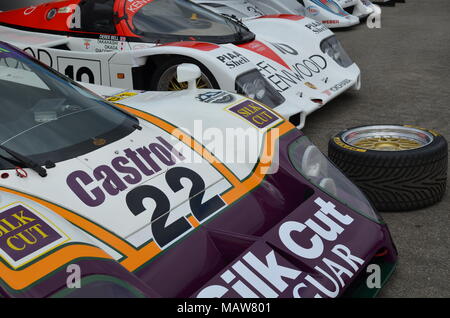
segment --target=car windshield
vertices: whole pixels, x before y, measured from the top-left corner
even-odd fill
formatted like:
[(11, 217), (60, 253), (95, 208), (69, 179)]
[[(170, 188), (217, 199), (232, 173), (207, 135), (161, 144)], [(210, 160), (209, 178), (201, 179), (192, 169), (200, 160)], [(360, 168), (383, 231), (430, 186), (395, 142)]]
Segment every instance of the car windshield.
[[(0, 115), (0, 145), (32, 160), (40, 165), (49, 161), (54, 163), (76, 157), (104, 146), (124, 137), (136, 129), (137, 120), (133, 117), (112, 106), (94, 94), (43, 65), (34, 61), (21, 52), (17, 51), (10, 47), (0, 44), (0, 94), (1, 98)], [(14, 159), (3, 148), (0, 152), (0, 169), (8, 169), (21, 164), (14, 162)]]
[(239, 23), (215, 13), (189, 1), (183, 0), (132, 0), (130, 1), (125, 1), (125, 8), (128, 18), (128, 23), (131, 29), (139, 36), (143, 36), (146, 41), (151, 42), (168, 42), (189, 40), (210, 42), (219, 44), (228, 43), (246, 42), (254, 39), (254, 34), (245, 27)]

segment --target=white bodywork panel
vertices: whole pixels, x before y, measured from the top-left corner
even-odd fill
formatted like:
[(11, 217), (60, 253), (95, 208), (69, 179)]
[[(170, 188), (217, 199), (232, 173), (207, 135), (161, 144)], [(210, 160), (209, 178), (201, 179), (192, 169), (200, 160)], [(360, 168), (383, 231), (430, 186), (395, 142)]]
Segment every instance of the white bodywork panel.
[[(321, 41), (334, 35), (321, 24), (310, 19), (301, 17), (298, 21), (282, 18), (251, 19), (244, 22), (257, 36), (256, 40), (246, 46), (233, 44), (215, 45), (214, 49), (206, 50), (174, 44), (159, 45), (151, 43), (129, 42), (120, 37), (106, 39), (103, 35), (99, 39), (46, 34), (19, 30), (10, 27), (0, 26), (0, 39), (16, 46), (62, 73), (76, 80), (93, 84), (129, 89), (135, 88), (132, 69), (145, 66), (148, 60), (156, 56), (177, 55), (190, 58), (204, 65), (213, 75), (222, 90), (236, 92), (236, 78), (256, 68), (286, 100), (274, 109), (287, 118), (296, 115), (300, 119), (298, 126), (303, 127), (306, 116), (350, 88), (360, 89), (360, 71), (356, 63), (346, 68), (339, 65), (330, 57), (322, 52), (320, 47)], [(293, 31), (286, 33), (286, 28)]]
[[(182, 181), (183, 189), (175, 192), (170, 188), (166, 179), (167, 171), (174, 168), (186, 168), (196, 173), (203, 179), (205, 189), (202, 203), (231, 188), (231, 184), (212, 165), (189, 147), (155, 124), (140, 119), (141, 130), (137, 129), (129, 135), (113, 143), (81, 156), (57, 163), (55, 168), (48, 169), (48, 175), (44, 178), (29, 170), (27, 178), (19, 178), (13, 170), (3, 170), (9, 177), (0, 179), (0, 187), (23, 193), (57, 205), (93, 222), (102, 225), (105, 229), (126, 240), (135, 247), (151, 240), (153, 236), (151, 224), (155, 203), (149, 199), (144, 202), (146, 210), (138, 215), (134, 215), (127, 204), (126, 196), (133, 189), (144, 186), (154, 186), (165, 193), (170, 193), (170, 210), (167, 224), (186, 217), (192, 212), (189, 204), (191, 184), (188, 179)], [(233, 98), (229, 103), (208, 103), (197, 100), (200, 94), (223, 91), (195, 90), (172, 92), (142, 92), (110, 88), (83, 83), (88, 89), (105, 96), (118, 96), (126, 92), (127, 96), (121, 98), (120, 104), (142, 111), (163, 119), (170, 118), (169, 124), (177, 127), (189, 136), (192, 136), (225, 165), (238, 178), (242, 180), (251, 175), (261, 153), (265, 134), (272, 127), (281, 123), (285, 120), (273, 113), (274, 117), (270, 126), (255, 128), (246, 120), (230, 112), (229, 108), (252, 100), (224, 92)], [(176, 157), (176, 163), (169, 166), (156, 157), (152, 157), (161, 170), (148, 177), (141, 173), (142, 181), (133, 185), (127, 184), (127, 188), (114, 195), (108, 194), (104, 187), (108, 180), (94, 178), (94, 170), (100, 166), (115, 167), (113, 161), (119, 157), (125, 158), (124, 151), (128, 149), (134, 150), (154, 144), (163, 145), (161, 139), (182, 154), (184, 158)], [(22, 266), (34, 258), (38, 252), (42, 254), (56, 246), (68, 242), (81, 242), (97, 245), (117, 260), (121, 255), (86, 233), (72, 226), (65, 220), (47, 208), (23, 197), (0, 191), (0, 212), (14, 205), (24, 206), (42, 219), (61, 236), (59, 240), (30, 255), (16, 263), (0, 250), (0, 254), (14, 267)], [(198, 123), (199, 114), (201, 114), (203, 131), (210, 129), (224, 133), (228, 129), (240, 129), (253, 132), (258, 143), (226, 143), (223, 155), (215, 150), (210, 140), (195, 135)], [(229, 162), (226, 157), (227, 153), (242, 153), (251, 154), (244, 162)], [(91, 198), (84, 202), (73, 186), (74, 182)], [(92, 177), (92, 182), (85, 183), (78, 178), (73, 177), (76, 172)], [(94, 203), (95, 191), (101, 191), (104, 197), (101, 203)], [(140, 171), (130, 159), (126, 167)], [(172, 242), (159, 246), (162, 250), (169, 246)], [(180, 117), (180, 104), (185, 110)], [(224, 204), (214, 215), (228, 206)], [(187, 235), (193, 228), (182, 235)], [(125, 176), (116, 171), (121, 177)], [(255, 147), (252, 152), (250, 147)]]
[(222, 14), (236, 15), (238, 18), (255, 17), (266, 15), (283, 14), (303, 15), (320, 22), (330, 28), (336, 28), (353, 26), (359, 23), (359, 16), (351, 15), (344, 11), (340, 4), (332, 0), (327, 0), (329, 4), (324, 4), (319, 0), (304, 0), (302, 5), (298, 0), (194, 0), (198, 3), (212, 10)]

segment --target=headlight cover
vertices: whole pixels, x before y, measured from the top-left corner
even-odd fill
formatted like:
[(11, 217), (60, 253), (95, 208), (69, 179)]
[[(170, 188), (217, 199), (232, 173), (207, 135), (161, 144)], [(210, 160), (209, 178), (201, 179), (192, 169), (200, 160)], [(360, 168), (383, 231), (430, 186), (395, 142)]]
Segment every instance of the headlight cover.
[(355, 185), (337, 168), (321, 152), (306, 136), (302, 136), (289, 145), (289, 158), (296, 170), (312, 183), (337, 200), (348, 206), (354, 210), (376, 222), (380, 223), (382, 220), (359, 188)]
[(343, 10), (337, 3), (333, 2), (327, 2), (323, 4), (329, 9), (329, 10), (338, 15), (344, 15), (343, 12)]
[(353, 64), (352, 60), (348, 55), (335, 36), (332, 36), (322, 41), (320, 45), (322, 52), (328, 55), (329, 56), (337, 63), (341, 66), (345, 68), (346, 68)]
[(285, 99), (261, 74), (258, 70), (254, 69), (239, 76), (236, 81), (236, 92), (243, 95), (256, 100), (272, 108), (276, 107), (283, 103)]

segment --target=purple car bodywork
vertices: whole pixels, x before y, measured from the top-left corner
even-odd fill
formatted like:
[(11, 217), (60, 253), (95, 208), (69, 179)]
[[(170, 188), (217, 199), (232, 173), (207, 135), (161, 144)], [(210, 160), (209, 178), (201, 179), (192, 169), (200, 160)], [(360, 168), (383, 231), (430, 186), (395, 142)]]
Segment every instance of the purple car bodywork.
[[(397, 252), (386, 225), (372, 209), (372, 214), (357, 212), (364, 209), (360, 200), (339, 189), (338, 196), (332, 196), (303, 175), (294, 164), (297, 154), (290, 150), (295, 142), (306, 137), (299, 131), (293, 128), (279, 139), (279, 170), (275, 173), (266, 175), (260, 185), (191, 233), (148, 262), (131, 272), (114, 260), (90, 258), (80, 258), (70, 262), (79, 266), (83, 274), (81, 288), (67, 288), (68, 272), (64, 265), (50, 275), (21, 291), (11, 290), (0, 278), (0, 297), (178, 297), (182, 298), (195, 297), (282, 297), (286, 298), (301, 297), (374, 296), (380, 288), (369, 288), (366, 283), (367, 269), (372, 264), (379, 267), (383, 285), (395, 267)], [(350, 183), (331, 163), (329, 169), (336, 172), (345, 182)], [(10, 46), (4, 46), (9, 50), (15, 51)]]
[(45, 297), (49, 296), (66, 297), (179, 297), (183, 298), (194, 297), (314, 297), (375, 296), (379, 289), (367, 289), (365, 282), (366, 269), (371, 263), (380, 266), (384, 283), (393, 271), (398, 256), (386, 225), (381, 221), (376, 221), (362, 215), (329, 195), (303, 177), (293, 166), (288, 157), (287, 147), (302, 135), (300, 131), (294, 130), (280, 139), (280, 167), (277, 173), (267, 176), (263, 183), (252, 192), (166, 251), (131, 273), (114, 261), (83, 259), (76, 261), (83, 271), (83, 289), (66, 289), (67, 272), (61, 269), (49, 278), (18, 294), (8, 294), (17, 297)]

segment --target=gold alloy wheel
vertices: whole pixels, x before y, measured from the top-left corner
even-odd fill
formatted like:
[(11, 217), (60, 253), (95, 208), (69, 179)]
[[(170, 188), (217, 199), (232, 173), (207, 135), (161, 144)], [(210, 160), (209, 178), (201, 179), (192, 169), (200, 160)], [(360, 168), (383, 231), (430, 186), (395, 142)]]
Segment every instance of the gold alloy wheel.
[[(175, 77), (171, 80), (169, 81), (168, 86), (168, 91), (175, 91), (184, 90), (188, 88), (188, 83), (186, 82), (179, 83)], [(203, 79), (203, 76), (198, 79), (197, 80), (196, 84), (198, 89), (204, 89), (211, 88), (207, 82)]]
[(353, 144), (356, 146), (362, 148), (371, 150), (388, 151), (396, 151), (418, 149), (423, 145), (417, 141), (409, 139), (396, 137), (386, 137), (371, 137), (359, 140)]
[[(157, 85), (157, 91), (178, 91), (183, 90), (188, 88), (188, 83), (184, 82), (180, 83), (177, 79), (177, 68), (179, 64), (170, 67), (162, 74)], [(196, 80), (197, 88), (203, 89), (214, 88), (209, 78), (202, 72), (201, 77)]]
[(414, 128), (401, 126), (383, 125), (375, 125), (371, 126), (368, 126), (356, 128), (346, 131), (342, 136), (343, 141), (348, 145), (364, 149), (378, 151), (403, 151), (419, 149), (429, 144), (433, 141), (433, 136), (428, 132)]
[[(328, 155), (330, 159), (367, 197), (376, 210), (389, 212), (418, 210), (438, 202), (444, 198), (447, 184), (448, 164), (448, 144), (445, 138), (433, 130), (410, 125), (372, 125), (350, 128), (342, 131), (331, 137), (328, 143)], [(333, 176), (338, 190), (346, 191), (348, 195), (358, 199), (356, 192), (350, 192), (345, 186), (341, 186), (340, 180), (328, 171), (323, 178)], [(365, 208), (354, 205), (353, 208), (358, 209), (364, 213), (369, 212), (376, 216), (375, 212), (368, 203)], [(349, 206), (357, 203), (348, 198)]]

